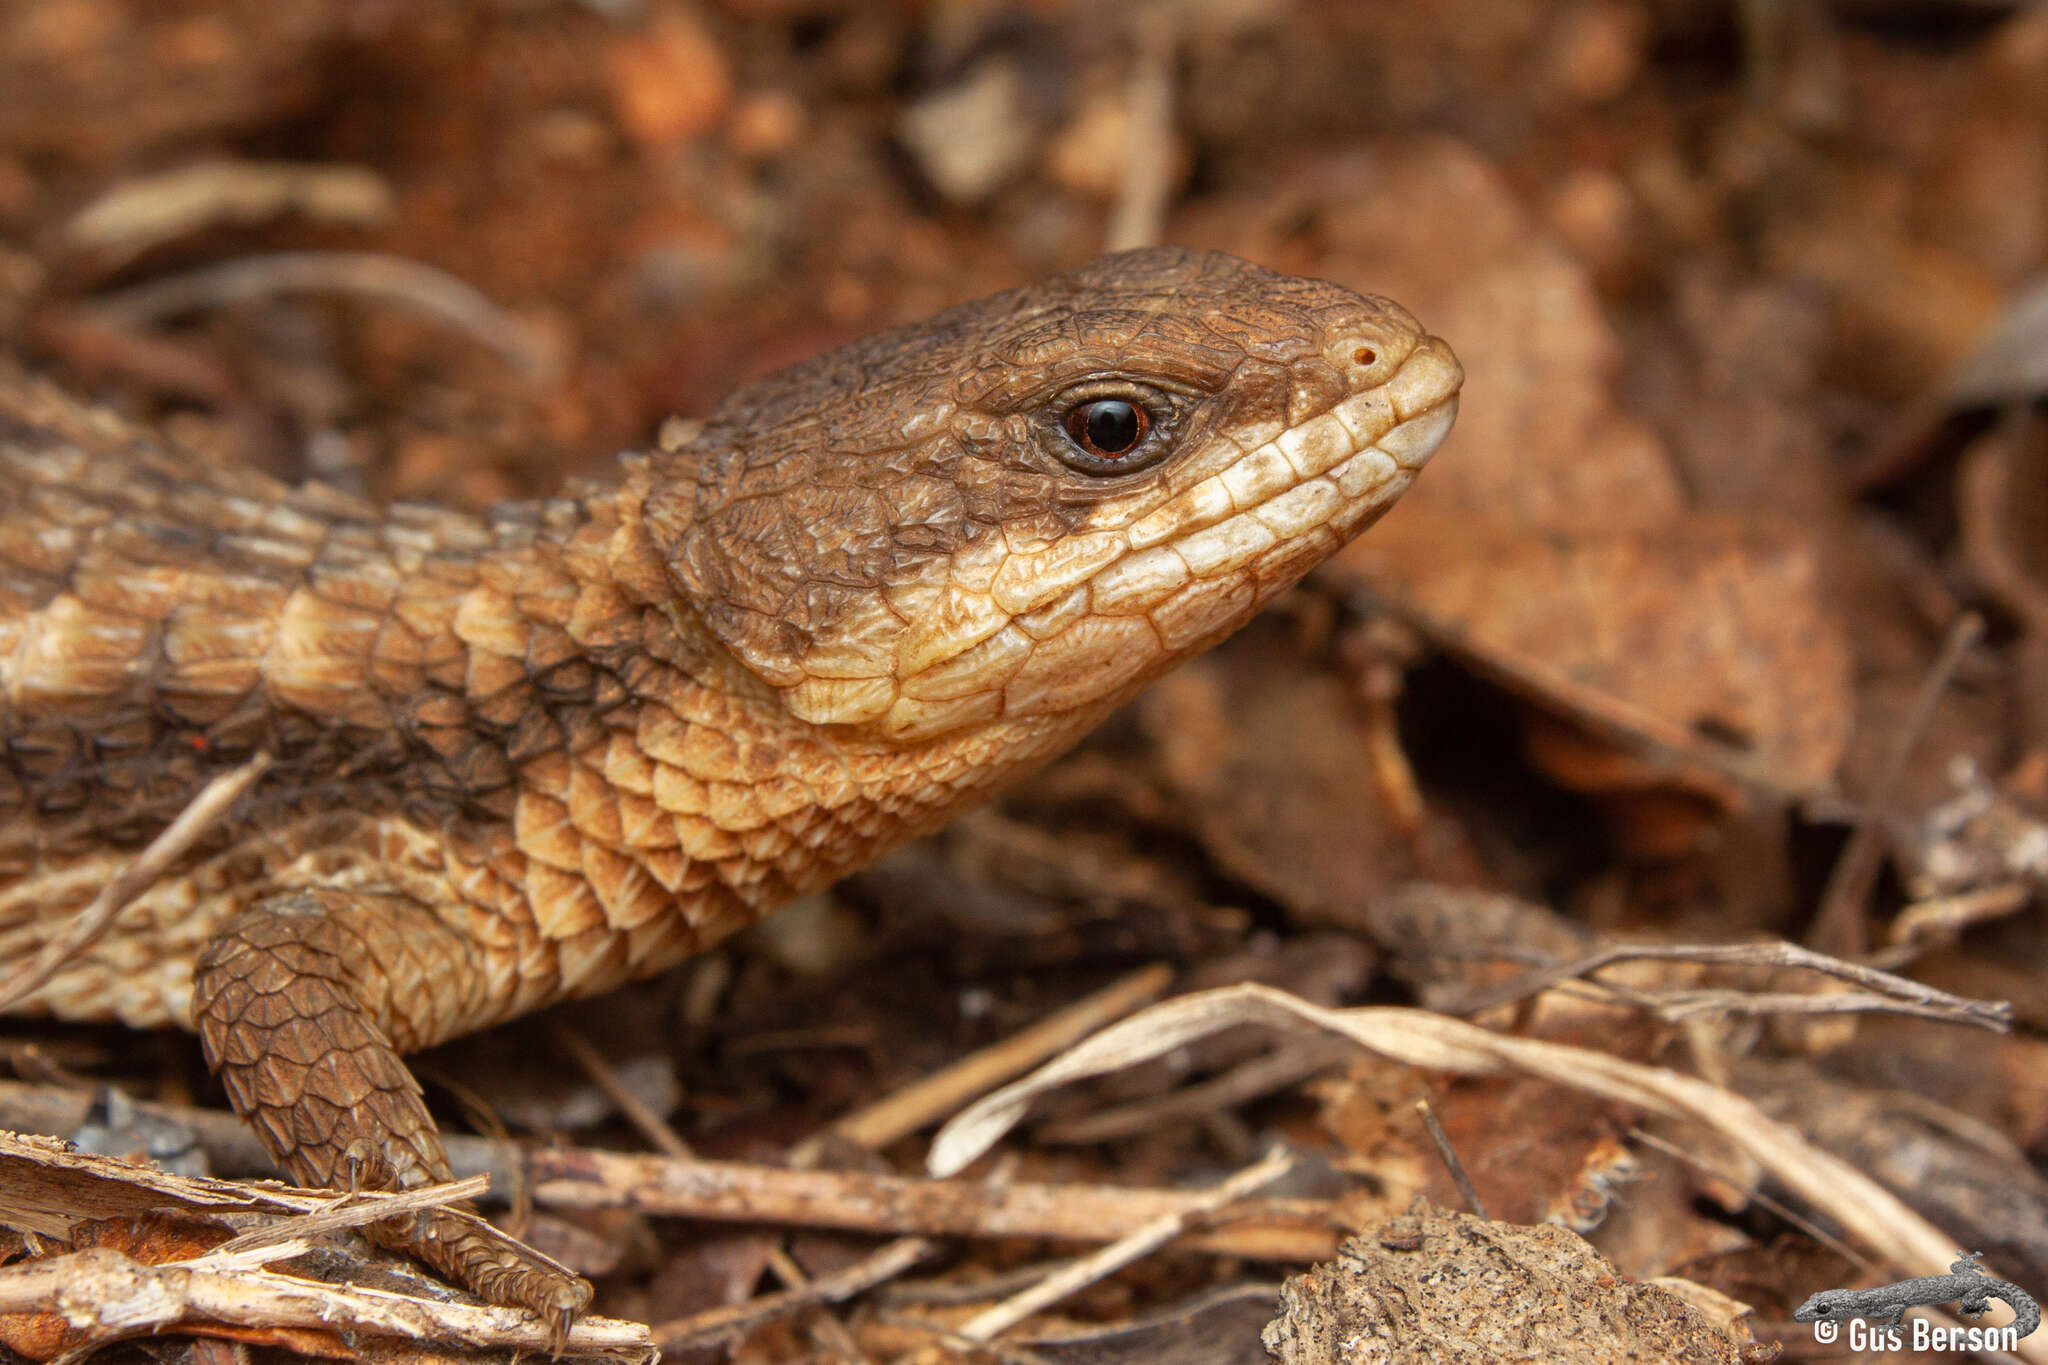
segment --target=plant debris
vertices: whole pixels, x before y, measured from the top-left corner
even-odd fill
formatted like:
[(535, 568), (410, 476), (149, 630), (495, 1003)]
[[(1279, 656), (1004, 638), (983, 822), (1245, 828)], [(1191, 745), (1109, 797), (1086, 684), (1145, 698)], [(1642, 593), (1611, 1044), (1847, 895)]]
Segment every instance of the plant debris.
[[(1667, 0), (1501, 0), (1445, 16), (1420, 0), (1149, 0), (1142, 4), (647, 0), (411, 6), (343, 0), (0, 0), (0, 359), (153, 426), (193, 453), (382, 501), (541, 498), (701, 419), (733, 386), (840, 341), (1139, 242), (1214, 247), (1398, 299), (1453, 344), (1469, 372), (1457, 430), (1402, 505), (1248, 629), (1136, 700), (1079, 749), (982, 810), (660, 979), (437, 1049), (418, 1068), (460, 1175), (488, 1174), (494, 1217), (598, 1284), (593, 1351), (692, 1360), (1216, 1361), (1303, 1360), (1369, 1322), (1393, 1360), (1483, 1351), (1501, 1312), (1541, 1328), (1569, 1303), (1613, 1309), (1587, 1358), (1747, 1359), (1817, 1347), (1791, 1312), (1814, 1291), (1942, 1272), (1961, 1247), (2048, 1297), (2040, 1168), (2048, 1135), (2048, 8), (2008, 3), (1669, 4)], [(23, 1357), (200, 1358), (199, 1336), (327, 1357), (539, 1350), (489, 1310), (453, 1302), (278, 1187), (187, 1039), (0, 1019), (0, 1126), (176, 1160), (188, 1179), (9, 1136), (0, 1155), (0, 1334)], [(1419, 1269), (1476, 1294), (1406, 1318), (1387, 1306)], [(1460, 1201), (1453, 1163), (1496, 1223), (1416, 1205)], [(295, 1247), (226, 1245), (275, 1224)]]

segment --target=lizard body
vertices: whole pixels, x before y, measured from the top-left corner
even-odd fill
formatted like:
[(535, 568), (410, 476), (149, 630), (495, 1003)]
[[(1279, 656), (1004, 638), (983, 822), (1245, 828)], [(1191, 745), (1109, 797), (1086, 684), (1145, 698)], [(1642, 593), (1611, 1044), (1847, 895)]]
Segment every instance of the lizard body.
[[(257, 789), (93, 944), (19, 1004), (16, 1012), (196, 1028), (233, 1101), (302, 1183), (415, 1185), (446, 1176), (438, 1137), (398, 1053), (669, 967), (806, 890), (829, 883), (1057, 754), (1153, 677), (1228, 632), (1388, 508), (1448, 431), (1462, 374), (1449, 350), (1395, 305), (1214, 254), (1157, 248), (1122, 255), (844, 347), (738, 392), (680, 446), (627, 457), (621, 482), (475, 516), (414, 505), (381, 510), (323, 488), (210, 467), (42, 385), (0, 384), (0, 976), (35, 955), (207, 780), (261, 752), (272, 760)], [(581, 1308), (588, 1286), (425, 1218), (379, 1233), (495, 1298), (564, 1316)]]
[(1865, 1289), (1829, 1289), (1812, 1294), (1793, 1313), (1794, 1322), (1845, 1321), (1855, 1318), (1882, 1319), (1885, 1327), (1899, 1327), (1906, 1309), (1957, 1302), (1960, 1315), (1974, 1319), (1987, 1311), (1989, 1299), (1998, 1298), (2014, 1310), (2015, 1320), (2009, 1325), (2017, 1339), (2024, 1339), (2040, 1326), (2041, 1316), (2037, 1300), (2016, 1285), (1987, 1274), (1978, 1263), (1982, 1253), (1967, 1256), (1959, 1252), (1947, 1275), (1918, 1277)]

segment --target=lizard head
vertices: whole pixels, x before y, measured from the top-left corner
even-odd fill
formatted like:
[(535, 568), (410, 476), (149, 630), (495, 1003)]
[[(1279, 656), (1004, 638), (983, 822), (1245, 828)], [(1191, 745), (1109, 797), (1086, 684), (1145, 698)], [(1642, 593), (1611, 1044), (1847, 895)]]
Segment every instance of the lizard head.
[(1185, 656), (1219, 640), (1388, 508), (1446, 435), (1463, 373), (1449, 349), (1396, 305), (1321, 281), (1283, 276), (1222, 254), (1159, 247), (1105, 257), (1077, 270), (842, 347), (735, 393), (687, 446), (655, 458), (643, 516), (672, 583), (709, 629), (800, 718), (910, 744), (976, 726), (1098, 714)]
[(1873, 1315), (1867, 1309), (1859, 1311), (1854, 1291), (1837, 1289), (1815, 1292), (1795, 1310), (1792, 1317), (1796, 1322), (1841, 1321)]

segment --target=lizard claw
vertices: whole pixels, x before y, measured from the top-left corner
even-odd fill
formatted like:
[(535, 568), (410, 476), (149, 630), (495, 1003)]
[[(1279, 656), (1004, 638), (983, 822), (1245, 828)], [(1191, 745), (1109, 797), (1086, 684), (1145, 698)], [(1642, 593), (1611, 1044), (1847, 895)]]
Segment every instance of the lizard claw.
[(586, 1279), (565, 1271), (560, 1276), (536, 1274), (519, 1287), (528, 1292), (522, 1295), (522, 1304), (542, 1320), (548, 1328), (550, 1354), (558, 1359), (566, 1351), (569, 1333), (575, 1321), (588, 1307), (593, 1296), (593, 1287)]
[(462, 1239), (462, 1253), (451, 1269), (478, 1294), (494, 1302), (526, 1309), (547, 1327), (551, 1353), (559, 1357), (566, 1348), (568, 1334), (575, 1321), (589, 1307), (595, 1291), (589, 1281), (553, 1259), (471, 1215), (456, 1215), (472, 1225), (473, 1235)]

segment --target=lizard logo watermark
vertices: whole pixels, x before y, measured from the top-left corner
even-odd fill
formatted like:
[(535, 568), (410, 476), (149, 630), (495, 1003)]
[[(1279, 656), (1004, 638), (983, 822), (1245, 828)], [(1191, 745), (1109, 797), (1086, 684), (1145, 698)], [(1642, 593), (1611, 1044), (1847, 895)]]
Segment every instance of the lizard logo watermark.
[[(2040, 1325), (2042, 1311), (2034, 1298), (2015, 1284), (1987, 1275), (1978, 1263), (1983, 1253), (1966, 1255), (1959, 1251), (1948, 1275), (1921, 1277), (1863, 1290), (1829, 1289), (1812, 1294), (1793, 1314), (1794, 1321), (1813, 1323), (1816, 1343), (1833, 1343), (1846, 1334), (1849, 1349), (1860, 1351), (1944, 1351), (2011, 1350)], [(1985, 1313), (1992, 1298), (2004, 1301), (2015, 1313), (2014, 1321), (2003, 1327), (1942, 1328), (1919, 1317), (1906, 1325), (1901, 1320), (1906, 1309), (1958, 1302), (1960, 1315), (1973, 1319)]]

